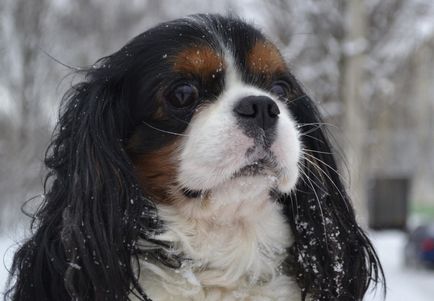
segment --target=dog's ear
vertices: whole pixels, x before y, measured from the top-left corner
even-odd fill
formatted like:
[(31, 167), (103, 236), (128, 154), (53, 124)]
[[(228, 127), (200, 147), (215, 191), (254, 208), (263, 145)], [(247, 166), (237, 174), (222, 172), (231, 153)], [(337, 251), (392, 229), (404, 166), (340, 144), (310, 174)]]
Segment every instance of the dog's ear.
[[(102, 300), (126, 300), (129, 293), (133, 290), (144, 299), (135, 277), (137, 270), (132, 266), (135, 244), (138, 236), (145, 236), (158, 228), (157, 216), (152, 202), (145, 198), (136, 182), (133, 167), (124, 148), (124, 141), (128, 134), (131, 121), (128, 102), (124, 97), (124, 85), (120, 71), (110, 69), (111, 58), (107, 57), (86, 73), (86, 81), (73, 87), (63, 100), (61, 115), (51, 144), (46, 155), (45, 163), (49, 171), (45, 186), (45, 200), (34, 217), (34, 234), (18, 251), (14, 257), (11, 278), (13, 282), (8, 294), (13, 300)], [(123, 66), (119, 63), (112, 65)]]
[(313, 296), (315, 300), (361, 300), (372, 280), (376, 283), (385, 278), (374, 248), (364, 232), (357, 223), (350, 199), (342, 182), (328, 137), (328, 133), (319, 113), (312, 100), (307, 96), (302, 96), (287, 104), (299, 127), (303, 148), (300, 169), (300, 178), (293, 193), (282, 197), (281, 201), (285, 204), (285, 212), (294, 234), (295, 242), (290, 250), (291, 258), (290, 266), (302, 289), (305, 298), (307, 294)]

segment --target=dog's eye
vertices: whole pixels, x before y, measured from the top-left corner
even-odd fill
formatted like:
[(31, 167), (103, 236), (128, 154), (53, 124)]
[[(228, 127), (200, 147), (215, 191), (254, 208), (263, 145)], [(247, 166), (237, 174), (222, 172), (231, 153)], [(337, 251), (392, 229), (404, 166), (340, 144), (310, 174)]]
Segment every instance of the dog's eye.
[(198, 100), (199, 94), (198, 89), (194, 86), (190, 84), (183, 84), (176, 87), (168, 94), (167, 98), (169, 102), (173, 107), (178, 108), (184, 108), (189, 106), (193, 104)]
[(289, 94), (289, 85), (285, 82), (283, 81), (273, 82), (272, 86), (270, 90), (271, 93), (279, 97), (283, 97), (284, 98), (288, 96)]

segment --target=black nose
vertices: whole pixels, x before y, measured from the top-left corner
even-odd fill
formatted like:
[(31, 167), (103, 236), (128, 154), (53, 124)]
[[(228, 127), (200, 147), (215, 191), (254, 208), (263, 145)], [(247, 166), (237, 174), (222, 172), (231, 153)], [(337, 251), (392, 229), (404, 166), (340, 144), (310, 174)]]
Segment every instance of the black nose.
[(249, 96), (240, 100), (235, 106), (234, 111), (239, 119), (250, 124), (261, 128), (266, 130), (272, 127), (276, 124), (280, 111), (277, 105), (273, 100), (266, 96)]

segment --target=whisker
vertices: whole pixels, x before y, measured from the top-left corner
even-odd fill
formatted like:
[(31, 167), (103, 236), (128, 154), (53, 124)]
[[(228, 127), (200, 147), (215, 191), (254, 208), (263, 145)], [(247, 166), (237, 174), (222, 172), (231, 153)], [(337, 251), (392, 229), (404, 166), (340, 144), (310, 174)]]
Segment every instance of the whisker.
[(286, 101), (286, 104), (289, 104), (301, 99), (305, 98), (308, 96), (305, 94), (302, 95), (297, 97), (293, 99)]
[[(325, 194), (329, 194), (330, 193), (318, 184), (315, 182), (312, 183), (316, 185), (315, 186)], [(314, 173), (312, 173), (312, 176), (317, 180), (321, 182), (325, 179), (319, 177), (319, 176)], [(307, 168), (309, 167), (305, 164), (304, 167)], [(314, 163), (308, 162), (312, 164)], [(306, 175), (307, 177), (307, 174), (303, 174)], [(306, 157), (305, 159), (307, 160)], [(316, 166), (315, 168), (317, 168)]]
[[(303, 158), (313, 166), (311, 167), (313, 167), (318, 170), (321, 174), (326, 175), (329, 180), (334, 184), (335, 184), (323, 168), (322, 168), (315, 162), (304, 156)], [(326, 164), (321, 160), (305, 152), (302, 152), (303, 155), (305, 155), (309, 156), (314, 159), (319, 161), (324, 164)], [(336, 185), (335, 188), (337, 188)]]
[(300, 133), (300, 136), (303, 136), (308, 137), (312, 139), (318, 141), (316, 142), (324, 143), (324, 141), (318, 138), (304, 133)]
[(301, 133), (301, 135), (305, 135), (306, 137), (306, 135), (316, 131), (322, 127), (322, 125), (318, 125), (318, 126), (312, 128), (306, 131)]
[(331, 152), (319, 151), (311, 149), (304, 148), (303, 147), (302, 152), (305, 151), (316, 153), (323, 154), (334, 154)]
[(331, 123), (319, 122), (317, 123), (302, 123), (297, 126), (300, 127), (301, 127), (313, 125), (324, 126), (322, 125), (333, 127), (338, 129), (340, 128), (336, 125)]
[[(306, 178), (306, 179), (309, 183), (315, 196), (315, 199), (319, 207), (320, 212), (321, 216), (324, 234), (324, 239), (327, 249), (328, 249), (327, 235), (327, 231), (325, 223), (325, 218), (322, 206), (321, 205), (321, 201), (317, 193), (309, 176), (303, 171), (301, 171), (302, 173)], [(306, 181), (305, 183), (307, 184)]]
[(319, 161), (319, 162), (323, 164), (327, 167), (329, 168), (334, 172), (340, 177), (342, 181), (344, 181), (346, 185), (350, 185), (349, 184), (343, 175), (336, 169), (332, 167), (328, 164), (326, 163), (322, 160), (308, 153), (303, 150), (301, 152), (306, 155), (314, 159)]
[(189, 135), (179, 133), (168, 131), (155, 127), (144, 121), (143, 120), (143, 124), (144, 124), (153, 129), (164, 133), (180, 136), (188, 137)]
[[(293, 194), (293, 198), (290, 199), (294, 201), (291, 202), (292, 211), (292, 215), (295, 223), (296, 221), (297, 223), (298, 213), (298, 209), (297, 194)], [(295, 209), (294, 207), (295, 205)]]
[[(342, 199), (346, 199), (345, 198), (341, 191), (337, 186), (336, 184), (331, 178), (319, 165), (314, 162), (313, 162), (304, 156), (304, 159), (310, 163), (315, 168), (320, 172), (326, 176), (327, 178), (335, 188), (339, 194)], [(317, 160), (321, 161), (324, 165), (325, 164), (323, 161), (318, 159), (313, 156), (311, 156)], [(346, 202), (344, 202), (347, 209), (348, 210), (349, 210), (348, 206)], [(303, 154), (306, 155), (306, 153)]]
[(306, 135), (311, 133), (323, 127), (324, 126), (334, 127), (335, 129), (340, 130), (340, 128), (339, 127), (335, 125), (330, 123), (319, 122), (317, 123), (301, 123), (297, 125), (297, 128), (300, 129), (307, 126), (317, 126), (300, 133), (302, 134), (300, 135)]
[(174, 115), (169, 116), (172, 118), (176, 120), (181, 122), (182, 123), (186, 124), (187, 126), (191, 123), (190, 122), (183, 120), (177, 117), (173, 114)]

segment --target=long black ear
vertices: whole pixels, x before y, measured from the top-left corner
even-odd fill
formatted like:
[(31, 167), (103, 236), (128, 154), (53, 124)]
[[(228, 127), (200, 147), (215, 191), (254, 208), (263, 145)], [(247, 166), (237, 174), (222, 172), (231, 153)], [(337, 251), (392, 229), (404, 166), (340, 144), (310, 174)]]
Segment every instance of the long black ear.
[(47, 152), (45, 162), (49, 172), (45, 182), (45, 198), (33, 221), (33, 236), (21, 246), (15, 255), (12, 267), (11, 286), (6, 296), (14, 300), (127, 300), (132, 289), (144, 299), (136, 279), (137, 268), (133, 265), (135, 242), (139, 236), (145, 236), (158, 228), (157, 216), (152, 202), (144, 198), (133, 173), (133, 167), (124, 149), (124, 140), (129, 130), (130, 115), (128, 102), (124, 97), (124, 84), (119, 70), (110, 69), (111, 57), (102, 60), (98, 65), (87, 72), (86, 81), (73, 87), (63, 100), (60, 120), (55, 131), (52, 142)]
[(371, 243), (366, 235), (357, 223), (350, 200), (338, 172), (332, 148), (327, 137), (327, 132), (318, 112), (311, 99), (305, 95), (287, 104), (296, 119), (300, 129), (303, 148), (300, 179), (293, 193), (282, 197), (281, 201), (285, 204), (285, 212), (295, 237), (295, 242), (290, 251), (292, 261), (288, 265), (293, 271), (303, 291), (304, 299), (308, 293), (315, 300), (361, 300), (372, 281), (377, 283), (385, 278), (379, 260)]

